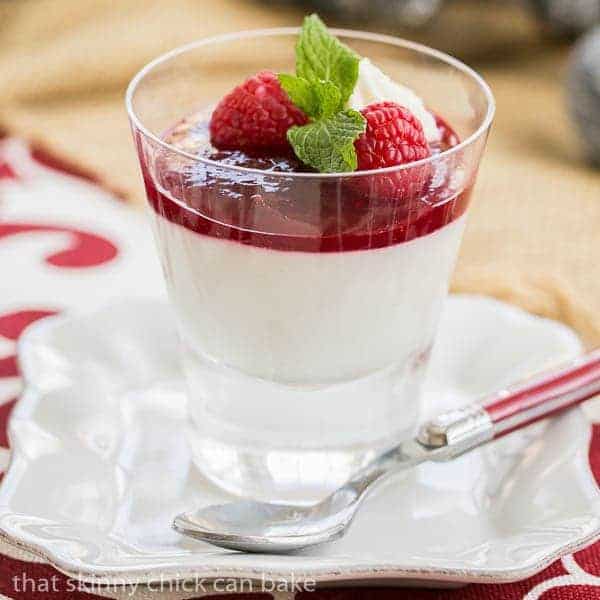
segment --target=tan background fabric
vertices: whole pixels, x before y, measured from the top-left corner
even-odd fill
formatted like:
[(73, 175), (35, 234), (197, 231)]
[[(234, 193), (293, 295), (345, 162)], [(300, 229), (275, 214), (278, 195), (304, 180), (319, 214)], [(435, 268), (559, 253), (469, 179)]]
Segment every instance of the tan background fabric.
[[(542, 41), (538, 25), (511, 3), (463, 1), (453, 4), (425, 33), (397, 32), (460, 55), (484, 74), (497, 97), (498, 111), (480, 177), (469, 224), (453, 284), (453, 290), (486, 293), (516, 303), (536, 313), (562, 320), (575, 328), (591, 347), (600, 343), (600, 173), (587, 166), (580, 155), (576, 135), (565, 111), (563, 82), (569, 47)], [(135, 202), (142, 203), (142, 189), (123, 104), (124, 88), (134, 72), (152, 57), (179, 44), (213, 33), (300, 22), (301, 13), (291, 8), (275, 7), (265, 0), (55, 0), (0, 1), (0, 125), (27, 136), (92, 169)]]

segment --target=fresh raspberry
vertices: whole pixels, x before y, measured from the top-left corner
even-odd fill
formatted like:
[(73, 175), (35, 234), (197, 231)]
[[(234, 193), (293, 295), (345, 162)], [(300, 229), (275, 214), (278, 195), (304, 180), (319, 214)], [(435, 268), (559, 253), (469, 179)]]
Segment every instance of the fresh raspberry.
[(307, 124), (307, 116), (293, 104), (281, 86), (275, 74), (269, 71), (263, 71), (245, 81), (222, 99), (213, 112), (209, 126), (212, 144), (219, 150), (289, 150), (290, 146), (285, 135), (291, 126)]
[[(366, 120), (366, 131), (355, 142), (359, 171), (385, 168), (412, 162), (429, 157), (431, 153), (421, 123), (408, 109), (393, 102), (385, 101), (369, 105), (360, 111)], [(368, 194), (371, 202), (385, 201), (384, 202), (416, 199), (425, 189), (429, 181), (431, 172), (429, 164), (421, 167), (366, 177), (356, 177), (356, 183), (363, 193)]]

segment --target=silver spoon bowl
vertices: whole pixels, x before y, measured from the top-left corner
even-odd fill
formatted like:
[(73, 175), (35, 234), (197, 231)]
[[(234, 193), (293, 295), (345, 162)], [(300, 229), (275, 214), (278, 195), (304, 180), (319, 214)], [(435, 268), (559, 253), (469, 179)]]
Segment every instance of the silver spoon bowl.
[(425, 460), (440, 459), (449, 454), (441, 449), (431, 449), (414, 440), (409, 440), (386, 453), (357, 474), (343, 486), (320, 502), (309, 506), (269, 503), (246, 500), (211, 506), (191, 512), (179, 514), (174, 520), (173, 527), (178, 532), (224, 548), (249, 552), (274, 553), (284, 553), (331, 541), (342, 536), (351, 522), (359, 506), (374, 482), (380, 480), (385, 474), (409, 468)]

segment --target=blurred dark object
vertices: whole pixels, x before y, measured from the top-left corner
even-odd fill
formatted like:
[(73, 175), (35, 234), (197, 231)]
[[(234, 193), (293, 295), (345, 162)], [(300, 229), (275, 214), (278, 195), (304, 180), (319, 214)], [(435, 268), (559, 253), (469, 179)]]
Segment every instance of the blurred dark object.
[(509, 56), (515, 56), (524, 50), (539, 46), (540, 40), (540, 19), (530, 4), (535, 0), (256, 0), (267, 6), (286, 5), (304, 13), (317, 12), (325, 19), (328, 25), (386, 33), (405, 38), (431, 46), (454, 55), (468, 62), (479, 60), (504, 60)]
[(597, 27), (582, 38), (576, 45), (572, 52), (568, 75), (568, 101), (570, 111), (577, 125), (583, 140), (586, 153), (593, 163), (600, 166), (600, 27)]
[(440, 10), (443, 0), (285, 0), (289, 4), (299, 5), (308, 10), (313, 10), (325, 15), (332, 15), (345, 21), (360, 22), (358, 21), (379, 22), (384, 23), (390, 28), (401, 27), (416, 28), (424, 25), (431, 21)]
[(600, 0), (527, 0), (550, 33), (560, 36), (577, 36), (600, 22)]
[[(542, 26), (545, 31), (556, 37), (574, 38), (600, 22), (600, 0), (423, 0), (269, 0), (270, 5), (274, 2), (297, 6), (307, 11), (316, 11), (341, 23), (349, 23), (354, 26), (366, 23), (387, 31), (400, 31), (408, 29), (418, 29), (439, 21), (436, 17), (440, 16), (448, 18), (448, 14), (453, 13), (464, 15), (465, 10), (480, 16), (487, 13), (481, 25), (486, 28), (495, 17), (506, 22), (504, 15), (512, 12), (515, 20), (530, 21)], [(474, 29), (470, 28), (468, 37), (473, 34)]]

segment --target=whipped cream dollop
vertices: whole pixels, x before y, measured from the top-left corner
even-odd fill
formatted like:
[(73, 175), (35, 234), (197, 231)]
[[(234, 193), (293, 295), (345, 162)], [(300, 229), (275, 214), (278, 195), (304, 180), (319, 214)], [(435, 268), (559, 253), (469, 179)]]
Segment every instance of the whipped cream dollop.
[(421, 123), (428, 143), (440, 140), (440, 133), (437, 127), (434, 116), (428, 111), (420, 97), (408, 87), (398, 84), (384, 73), (367, 58), (362, 58), (359, 63), (359, 70), (358, 79), (353, 92), (348, 101), (348, 107), (359, 111), (370, 104), (385, 101), (391, 101), (408, 108)]

